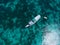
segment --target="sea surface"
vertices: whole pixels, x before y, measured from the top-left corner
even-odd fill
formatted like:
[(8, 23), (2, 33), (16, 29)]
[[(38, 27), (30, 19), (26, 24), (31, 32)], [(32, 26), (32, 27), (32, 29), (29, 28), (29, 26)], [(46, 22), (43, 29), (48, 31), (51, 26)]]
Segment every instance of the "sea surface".
[[(60, 45), (60, 0), (0, 0), (0, 45)], [(41, 19), (40, 19), (33, 25), (27, 28), (25, 27), (28, 23), (28, 22), (33, 19), (38, 15), (42, 16), (41, 17)], [(45, 17), (48, 19), (43, 18)]]

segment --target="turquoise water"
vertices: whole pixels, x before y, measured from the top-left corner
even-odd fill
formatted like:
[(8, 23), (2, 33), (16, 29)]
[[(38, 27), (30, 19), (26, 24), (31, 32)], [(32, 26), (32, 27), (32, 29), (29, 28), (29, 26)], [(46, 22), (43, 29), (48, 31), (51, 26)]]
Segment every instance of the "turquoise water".
[[(52, 31), (57, 33), (59, 33), (55, 35), (59, 35), (56, 37), (59, 37), (60, 33), (59, 34), (60, 30), (59, 32), (60, 28), (60, 0), (0, 0), (0, 45), (51, 45), (53, 44), (47, 43), (49, 44), (45, 44), (46, 42), (47, 41), (44, 42), (45, 39), (44, 36), (49, 33), (49, 34), (48, 38), (50, 36), (50, 32), (52, 32)], [(41, 19), (35, 24), (27, 28), (24, 27), (28, 24), (28, 22), (34, 18), (34, 17), (38, 15), (39, 13), (41, 15)], [(59, 41), (60, 41), (60, 39), (58, 40), (59, 39), (55, 40), (55, 42), (56, 40), (58, 44), (56, 44), (54, 43), (53, 45), (60, 45)], [(46, 19), (42, 18), (45, 16), (48, 18)], [(54, 36), (55, 34), (56, 33), (51, 34)], [(51, 40), (50, 38), (49, 42)], [(56, 38), (55, 36), (54, 38)], [(43, 42), (44, 44), (42, 44)]]

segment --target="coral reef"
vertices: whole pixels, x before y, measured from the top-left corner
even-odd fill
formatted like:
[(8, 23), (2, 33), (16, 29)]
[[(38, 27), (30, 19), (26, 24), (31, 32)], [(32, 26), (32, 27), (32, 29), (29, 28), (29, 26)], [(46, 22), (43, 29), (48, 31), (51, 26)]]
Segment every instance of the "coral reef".
[[(44, 39), (43, 38), (46, 32), (48, 32), (50, 31), (48, 30), (53, 31), (50, 29), (51, 27), (53, 30), (52, 26), (53, 27), (58, 28), (59, 31), (60, 28), (60, 0), (0, 0), (0, 45), (48, 45), (46, 44), (42, 44)], [(25, 25), (27, 25), (27, 23), (31, 20), (37, 15), (40, 14), (41, 15), (41, 19), (35, 24), (30, 27), (26, 28), (25, 29)], [(45, 16), (48, 18), (46, 19), (42, 18)], [(55, 23), (57, 26), (58, 27), (55, 27)], [(50, 27), (50, 28), (49, 28), (49, 26), (50, 25), (53, 25), (51, 26)]]

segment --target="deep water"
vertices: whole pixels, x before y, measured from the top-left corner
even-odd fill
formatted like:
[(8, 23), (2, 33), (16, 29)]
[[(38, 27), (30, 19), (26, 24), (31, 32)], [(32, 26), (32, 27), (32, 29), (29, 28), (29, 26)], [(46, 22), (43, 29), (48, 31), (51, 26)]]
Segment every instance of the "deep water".
[[(56, 45), (60, 45), (59, 41), (60, 43), (60, 32), (59, 34), (60, 30), (60, 0), (0, 0), (0, 45)], [(41, 19), (33, 25), (27, 28), (24, 27), (28, 24), (28, 22), (34, 18), (34, 17), (38, 15), (38, 14), (41, 15)], [(54, 39), (53, 41), (54, 42), (55, 41), (57, 41), (54, 43), (53, 44), (49, 42), (50, 40)], [(50, 39), (49, 37), (53, 35), (54, 37)], [(46, 19), (42, 18), (45, 16), (48, 18)], [(55, 39), (56, 37), (56, 35), (58, 39)], [(48, 35), (46, 38), (47, 33)], [(56, 42), (57, 42), (57, 44), (55, 44)], [(52, 35), (51, 33), (52, 31)], [(48, 39), (46, 39), (47, 37)], [(47, 40), (47, 42), (45, 41)]]

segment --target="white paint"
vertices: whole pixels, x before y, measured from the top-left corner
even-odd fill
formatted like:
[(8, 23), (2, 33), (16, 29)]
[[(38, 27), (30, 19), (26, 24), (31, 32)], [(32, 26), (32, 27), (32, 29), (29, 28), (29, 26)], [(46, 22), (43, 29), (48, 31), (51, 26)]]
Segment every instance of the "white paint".
[(31, 21), (30, 20), (29, 25), (33, 25), (35, 23)]
[(47, 19), (47, 17), (44, 17), (44, 19)]
[(39, 16), (38, 14), (34, 19), (37, 21), (41, 18), (40, 14)]
[(29, 27), (29, 25), (24, 26), (27, 27)]
[(33, 22), (32, 20), (28, 23), (29, 24), (24, 27), (28, 27), (36, 23), (41, 17), (42, 16), (38, 15), (33, 19)]

